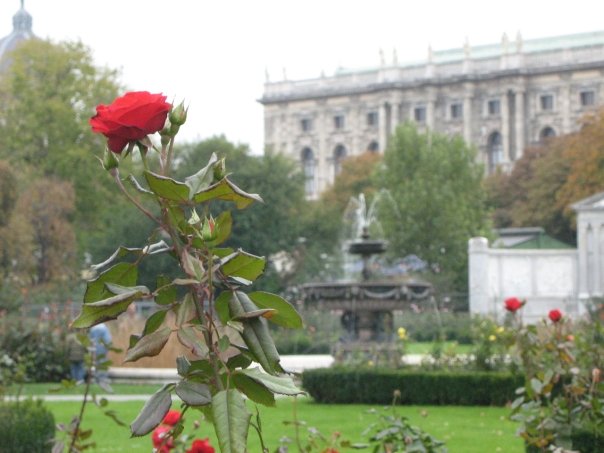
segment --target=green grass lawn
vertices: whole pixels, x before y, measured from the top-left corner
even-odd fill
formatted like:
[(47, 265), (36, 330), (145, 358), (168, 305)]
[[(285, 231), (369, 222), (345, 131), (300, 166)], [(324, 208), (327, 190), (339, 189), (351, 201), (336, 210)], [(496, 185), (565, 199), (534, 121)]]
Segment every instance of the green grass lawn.
[[(47, 394), (58, 395), (78, 395), (84, 393), (85, 387), (80, 385), (69, 388), (62, 388), (60, 384), (56, 383), (28, 383), (21, 388), (21, 395), (43, 395)], [(113, 384), (112, 382), (111, 386), (115, 394), (129, 395), (142, 394), (151, 394), (162, 386), (158, 384)], [(94, 383), (91, 387), (91, 392), (98, 394), (105, 394), (107, 392)], [(17, 389), (13, 387), (8, 394), (15, 393)]]
[[(506, 419), (509, 409), (493, 407), (458, 407), (402, 406), (397, 408), (400, 414), (409, 417), (412, 423), (421, 427), (435, 437), (446, 442), (451, 453), (487, 453), (491, 452), (520, 453), (524, 451), (522, 441), (515, 436), (516, 425)], [(296, 405), (299, 421), (304, 421), (328, 437), (335, 431), (342, 433), (343, 438), (356, 442), (365, 441), (361, 433), (376, 418), (367, 410), (380, 407), (364, 405), (319, 405), (306, 398), (299, 398)], [(118, 426), (97, 408), (91, 405), (86, 410), (84, 428), (93, 428), (98, 452), (149, 452), (151, 445), (150, 436), (130, 439), (129, 429)], [(272, 453), (279, 445), (279, 439), (285, 436), (294, 439), (294, 428), (290, 425), (286, 426), (283, 422), (293, 420), (293, 399), (279, 399), (275, 408), (260, 407), (265, 442)], [(58, 423), (68, 423), (79, 408), (78, 403), (68, 402), (46, 402), (47, 407), (53, 412)], [(137, 402), (110, 402), (108, 409), (115, 410), (120, 418), (128, 424), (134, 419), (144, 403)], [(210, 437), (213, 445), (217, 446), (212, 427), (202, 421), (196, 437)], [(249, 432), (249, 453), (261, 452), (257, 435), (253, 429)], [(199, 412), (193, 410), (187, 413), (185, 433), (191, 433), (193, 421), (201, 418)], [(289, 450), (293, 452), (298, 450), (293, 446)]]

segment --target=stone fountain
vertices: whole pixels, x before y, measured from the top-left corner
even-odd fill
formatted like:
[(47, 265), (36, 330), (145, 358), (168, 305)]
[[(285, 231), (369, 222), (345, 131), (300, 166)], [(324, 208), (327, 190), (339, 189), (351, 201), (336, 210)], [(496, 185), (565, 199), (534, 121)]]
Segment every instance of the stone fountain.
[(334, 357), (342, 359), (355, 352), (369, 352), (374, 360), (377, 354), (389, 356), (398, 351), (396, 344), (397, 335), (394, 330), (394, 311), (408, 309), (412, 303), (420, 304), (428, 301), (433, 289), (430, 284), (410, 279), (400, 281), (379, 279), (372, 270), (372, 258), (387, 251), (387, 242), (380, 239), (372, 239), (369, 232), (372, 224), (377, 223), (375, 204), (381, 199), (376, 196), (370, 209), (365, 209), (365, 197), (361, 194), (352, 204), (355, 209), (348, 209), (346, 216), (353, 218), (352, 232), (357, 236), (345, 243), (344, 249), (347, 254), (362, 258), (361, 277), (356, 280), (349, 280), (325, 283), (310, 283), (302, 285), (302, 298), (306, 306), (313, 306), (322, 310), (340, 313), (343, 334), (334, 348)]

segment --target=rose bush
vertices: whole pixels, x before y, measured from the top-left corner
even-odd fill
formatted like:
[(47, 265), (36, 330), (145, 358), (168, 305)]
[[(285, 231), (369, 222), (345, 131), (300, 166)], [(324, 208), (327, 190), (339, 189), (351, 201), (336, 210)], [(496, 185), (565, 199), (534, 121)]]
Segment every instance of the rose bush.
[(554, 323), (558, 323), (562, 318), (562, 316), (563, 316), (561, 311), (557, 309), (552, 309), (554, 310), (550, 310), (548, 314), (549, 319)]
[(186, 451), (186, 453), (215, 453), (215, 449), (211, 445), (208, 438), (203, 439), (197, 439), (192, 442), (191, 448)]
[[(265, 272), (266, 258), (225, 246), (234, 224), (230, 208), (243, 209), (262, 200), (259, 195), (245, 192), (229, 179), (224, 160), (213, 155), (205, 167), (180, 181), (171, 177), (175, 151), (174, 142), (180, 127), (186, 122), (187, 110), (183, 104), (171, 106), (163, 95), (141, 91), (127, 93), (107, 106), (101, 105), (90, 122), (92, 129), (108, 138), (102, 163), (124, 196), (144, 215), (158, 225), (150, 237), (143, 237), (135, 247), (120, 246), (107, 260), (93, 267), (97, 277), (87, 282), (81, 312), (72, 324), (74, 328), (87, 329), (102, 322), (115, 319), (139, 301), (149, 301), (155, 304), (141, 332), (131, 337), (125, 361), (158, 355), (172, 336), (181, 344), (182, 353), (174, 363), (180, 379), (166, 384), (148, 400), (130, 427), (133, 436), (143, 436), (152, 432), (153, 443), (164, 450), (184, 446), (178, 439), (183, 430), (183, 416), (171, 411), (173, 393), (182, 401), (182, 414), (190, 408), (199, 409), (214, 426), (221, 452), (246, 452), (249, 427), (253, 426), (263, 441), (259, 421), (253, 422), (247, 406), (250, 402), (271, 406), (275, 405), (275, 394), (296, 395), (302, 393), (282, 366), (267, 323), (289, 328), (301, 328), (303, 324), (300, 316), (291, 304), (279, 296), (261, 291), (250, 291), (249, 287)], [(138, 267), (142, 261), (154, 259), (158, 254), (173, 258), (176, 279), (158, 275), (152, 288), (139, 284)], [(138, 150), (143, 174), (120, 175), (121, 162)], [(160, 135), (160, 146), (154, 145), (152, 134)], [(74, 430), (74, 439), (81, 434), (78, 424)]]
[(511, 298), (507, 298), (504, 302), (504, 306), (506, 310), (512, 313), (514, 313), (519, 310), (523, 306), (525, 302), (521, 301), (521, 300), (515, 297), (509, 297)]
[(93, 131), (104, 135), (108, 140), (108, 147), (112, 152), (119, 153), (130, 143), (144, 139), (148, 135), (160, 131), (165, 125), (168, 114), (172, 106), (166, 102), (166, 96), (159, 94), (154, 94), (144, 91), (127, 93), (123, 96), (118, 98), (110, 105), (98, 105), (96, 115), (89, 120)]

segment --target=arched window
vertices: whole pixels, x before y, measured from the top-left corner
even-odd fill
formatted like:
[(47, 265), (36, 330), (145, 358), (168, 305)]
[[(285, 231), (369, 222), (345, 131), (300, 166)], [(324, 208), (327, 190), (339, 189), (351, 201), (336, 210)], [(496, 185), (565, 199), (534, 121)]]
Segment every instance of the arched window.
[(344, 146), (340, 144), (341, 145), (337, 145), (334, 151), (333, 157), (334, 167), (334, 178), (340, 173), (342, 161), (344, 160), (347, 155), (347, 151), (345, 147)]
[(503, 152), (502, 137), (499, 132), (493, 132), (488, 139), (487, 146), (488, 168), (488, 172), (491, 173), (496, 169), (497, 165), (501, 163), (503, 159)]
[(307, 147), (302, 150), (301, 156), (303, 171), (305, 179), (305, 190), (306, 196), (313, 196), (316, 191), (315, 182), (316, 164), (313, 151)]
[(548, 139), (552, 138), (556, 136), (556, 134), (555, 130), (551, 127), (547, 126), (540, 131), (539, 137), (539, 141), (542, 142), (546, 141)]
[(370, 142), (367, 148), (368, 151), (374, 153), (378, 152), (379, 150), (379, 146), (378, 142), (374, 140), (375, 141)]

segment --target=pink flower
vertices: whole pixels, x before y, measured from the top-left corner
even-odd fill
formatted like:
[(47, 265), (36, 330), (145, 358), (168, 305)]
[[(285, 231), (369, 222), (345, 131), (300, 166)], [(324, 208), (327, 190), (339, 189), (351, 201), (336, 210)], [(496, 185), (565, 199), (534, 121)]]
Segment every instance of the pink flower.
[(550, 311), (548, 315), (549, 319), (554, 323), (556, 323), (560, 321), (562, 319), (563, 315), (561, 311), (557, 309), (554, 309)]
[(194, 440), (190, 449), (185, 452), (187, 453), (215, 453), (215, 449), (211, 445), (208, 438), (202, 439), (204, 440), (198, 439)]
[(524, 302), (515, 297), (512, 297), (508, 298), (504, 301), (505, 309), (510, 312), (514, 313), (521, 308), (524, 304)]
[(164, 424), (172, 426), (176, 425), (180, 420), (181, 416), (180, 412), (176, 410), (169, 410), (167, 414), (165, 416), (162, 422)]

